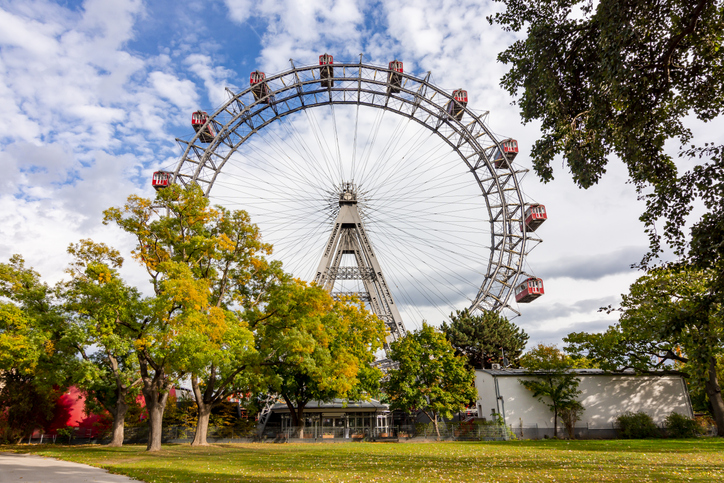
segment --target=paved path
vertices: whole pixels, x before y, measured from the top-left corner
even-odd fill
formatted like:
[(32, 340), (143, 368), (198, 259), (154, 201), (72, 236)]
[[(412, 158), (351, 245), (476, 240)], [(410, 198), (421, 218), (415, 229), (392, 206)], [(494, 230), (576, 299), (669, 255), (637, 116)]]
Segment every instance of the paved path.
[(5, 453), (0, 453), (0, 483), (14, 483), (18, 482), (29, 483), (136, 483), (140, 482), (125, 476), (110, 474), (105, 470), (81, 464), (68, 462), (60, 460), (25, 454)]

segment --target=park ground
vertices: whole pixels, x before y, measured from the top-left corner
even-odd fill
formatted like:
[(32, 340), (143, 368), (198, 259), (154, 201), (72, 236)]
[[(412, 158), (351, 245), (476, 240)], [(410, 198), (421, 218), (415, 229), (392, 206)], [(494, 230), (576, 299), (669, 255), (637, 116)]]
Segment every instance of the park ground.
[(150, 483), (182, 482), (187, 483), (223, 482), (230, 483), (250, 482), (261, 483), (294, 482), (531, 482), (597, 482), (601, 481), (634, 482), (661, 481), (665, 482), (724, 481), (724, 440), (718, 438), (690, 440), (526, 441), (498, 442), (386, 443), (306, 444), (222, 444), (200, 447), (185, 445), (165, 445), (161, 452), (145, 453), (145, 447), (136, 445), (114, 448), (99, 446), (58, 446), (46, 445), (0, 446), (0, 451), (26, 452), (96, 466)]

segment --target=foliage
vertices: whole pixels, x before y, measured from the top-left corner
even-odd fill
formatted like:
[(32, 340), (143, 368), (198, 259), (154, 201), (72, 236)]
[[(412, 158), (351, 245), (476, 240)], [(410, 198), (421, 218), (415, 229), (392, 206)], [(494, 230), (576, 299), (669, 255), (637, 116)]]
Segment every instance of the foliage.
[(163, 453), (163, 463), (157, 455), (144, 453), (141, 446), (129, 446), (124, 448), (44, 446), (37, 445), (6, 448), (2, 451), (30, 452), (105, 468), (113, 473), (126, 475), (140, 480), (164, 483), (280, 481), (366, 481), (406, 483), (436, 483), (444, 479), (462, 482), (492, 481), (510, 483), (521, 481), (554, 481), (558, 482), (611, 481), (636, 483), (643, 481), (671, 481), (676, 478), (697, 481), (716, 481), (722, 478), (721, 454), (724, 450), (724, 442), (719, 437), (695, 440), (659, 440), (519, 441), (475, 443), (463, 442), (384, 444), (289, 444), (267, 445), (250, 444), (216, 445), (201, 448), (184, 445), (169, 446)]
[(616, 417), (617, 432), (619, 437), (625, 439), (636, 439), (657, 438), (661, 436), (661, 432), (649, 415), (644, 412), (627, 412)]
[(56, 430), (57, 435), (67, 444), (70, 444), (75, 434), (76, 428), (69, 426), (65, 426)]
[(681, 354), (682, 350), (689, 357), (700, 351), (705, 352), (696, 358), (704, 363), (698, 369), (699, 378), (706, 379), (709, 355), (722, 353), (722, 342), (718, 335), (721, 329), (709, 330), (711, 323), (721, 324), (714, 313), (710, 313), (711, 308), (702, 305), (711, 280), (711, 274), (697, 270), (664, 267), (652, 270), (632, 284), (628, 294), (623, 295), (620, 320), (602, 334), (572, 333), (564, 339), (568, 344), (565, 349), (575, 355), (585, 355), (607, 370), (619, 370), (631, 368), (641, 371), (664, 369), (673, 362), (689, 362), (689, 358)]
[(354, 400), (366, 399), (377, 393), (382, 372), (372, 366), (376, 353), (382, 346), (386, 332), (384, 324), (372, 314), (352, 301), (335, 301), (327, 291), (316, 285), (310, 285), (300, 280), (288, 278), (270, 288), (267, 304), (249, 311), (250, 326), (255, 333), (257, 348), (270, 389), (283, 397), (291, 412), (293, 426), (303, 427), (303, 411), (307, 403), (313, 400), (330, 401), (335, 398)]
[[(526, 38), (517, 41), (498, 56), (499, 61), (512, 66), (500, 83), (518, 99), (524, 121), (539, 120), (544, 134), (534, 145), (532, 155), (536, 172), (546, 182), (553, 178), (552, 161), (556, 155), (562, 154), (575, 182), (585, 189), (595, 184), (605, 172), (609, 160), (615, 155), (627, 165), (630, 180), (647, 200), (647, 210), (642, 217), (651, 241), (651, 252), (644, 263), (660, 252), (660, 236), (653, 225), (660, 216), (666, 218), (665, 235), (682, 256), (687, 250), (683, 230), (694, 199), (702, 199), (710, 211), (696, 223), (692, 232), (691, 259), (721, 264), (724, 251), (720, 244), (724, 211), (721, 200), (724, 165), (721, 146), (707, 146), (681, 153), (690, 156), (698, 154), (712, 159), (680, 177), (672, 159), (665, 151), (666, 141), (675, 140), (682, 146), (693, 140), (684, 120), (692, 114), (705, 122), (721, 116), (724, 106), (724, 3), (720, 0), (664, 0), (655, 2), (606, 0), (495, 0), (505, 3), (506, 9), (488, 18), (508, 31), (526, 31)], [(706, 263), (698, 268), (714, 268)]]
[(49, 386), (63, 383), (67, 376), (62, 362), (69, 360), (60, 341), (64, 326), (64, 320), (52, 289), (40, 280), (40, 275), (31, 268), (26, 267), (21, 255), (13, 255), (8, 263), (0, 263), (0, 371), (13, 371), (23, 376), (37, 376), (37, 382)]
[(507, 365), (517, 366), (518, 359), (522, 354), (529, 337), (524, 331), (497, 312), (487, 311), (480, 314), (472, 314), (467, 309), (451, 314), (451, 323), (444, 322), (441, 327), (444, 334), (458, 353), (466, 357), (470, 368), (483, 368), (490, 369), (493, 363), (504, 364), (504, 358), (510, 361)]
[(149, 449), (160, 449), (160, 422), (173, 381), (190, 374), (199, 407), (199, 432), (194, 444), (205, 444), (205, 433), (211, 408), (247, 383), (245, 370), (248, 357), (253, 356), (253, 336), (240, 309), (258, 303), (268, 277), (267, 272), (279, 269), (265, 262), (263, 255), (270, 252), (271, 247), (263, 243), (257, 227), (251, 223), (246, 212), (211, 206), (199, 187), (194, 185), (184, 189), (176, 184), (158, 192), (154, 201), (131, 195), (122, 208), (111, 208), (105, 211), (104, 223), (114, 223), (136, 237), (137, 243), (133, 255), (144, 266), (151, 278), (155, 296), (148, 300), (148, 312), (142, 323), (134, 326), (134, 340), (153, 437), (149, 439)]
[[(712, 409), (706, 389), (706, 385), (701, 383), (701, 381), (688, 377), (686, 381), (694, 413), (703, 413), (712, 414)], [(716, 357), (716, 373), (717, 381), (724, 381), (724, 353)], [(681, 363), (675, 363), (673, 367), (687, 374), (689, 369), (687, 364)]]
[(673, 438), (691, 438), (698, 437), (701, 433), (701, 428), (697, 421), (680, 414), (676, 412), (672, 412), (665, 420), (665, 425), (668, 437)]
[(74, 361), (62, 339), (65, 323), (56, 296), (50, 287), (40, 281), (40, 275), (31, 268), (26, 267), (23, 259), (18, 255), (13, 255), (8, 263), (0, 263), (0, 415), (3, 438), (19, 440), (28, 436), (36, 429), (41, 429), (50, 421), (58, 394), (66, 387)]
[(703, 271), (683, 266), (673, 266), (654, 269), (631, 285), (629, 293), (623, 296), (622, 313), (619, 321), (602, 334), (572, 333), (564, 339), (568, 344), (566, 349), (573, 354), (585, 355), (607, 370), (619, 370), (630, 367), (640, 372), (679, 370), (689, 376), (696, 393), (706, 392), (710, 402), (711, 409), (719, 427), (724, 429), (724, 409), (717, 372), (718, 362), (724, 352), (724, 322), (722, 318), (721, 305), (714, 303), (709, 295), (716, 276), (709, 271)]
[(450, 418), (454, 413), (462, 410), (466, 405), (478, 398), (473, 383), (473, 373), (467, 366), (464, 358), (456, 355), (453, 348), (443, 334), (437, 331), (430, 325), (424, 323), (420, 330), (408, 333), (402, 338), (390, 344), (389, 358), (398, 364), (397, 368), (389, 370), (384, 386), (390, 402), (390, 409), (399, 409), (410, 412), (423, 411), (435, 425), (437, 431), (438, 416)]
[(521, 359), (521, 365), (535, 374), (529, 379), (521, 379), (520, 383), (529, 390), (533, 392), (533, 396), (548, 406), (554, 415), (554, 437), (557, 437), (558, 418), (563, 410), (568, 423), (567, 428), (571, 437), (575, 417), (584, 409), (577, 399), (581, 392), (578, 388), (580, 380), (572, 370), (573, 360), (553, 345), (540, 344), (527, 352)]
[(73, 261), (66, 271), (71, 277), (69, 281), (59, 284), (67, 319), (64, 340), (68, 346), (73, 348), (81, 360), (74, 375), (74, 383), (87, 394), (86, 404), (87, 410), (96, 411), (102, 408), (112, 415), (114, 420), (111, 445), (121, 445), (123, 441), (123, 429), (129, 401), (137, 395), (140, 382), (138, 375), (138, 366), (134, 352), (134, 342), (141, 320), (145, 315), (145, 306), (138, 290), (127, 285), (118, 274), (123, 262), (120, 252), (104, 244), (87, 239), (69, 246), (68, 253), (73, 256)]
[(568, 403), (563, 405), (558, 411), (559, 414), (563, 422), (569, 439), (575, 439), (575, 425), (581, 418), (582, 414), (585, 409), (579, 401), (571, 401)]
[(34, 375), (25, 375), (13, 370), (0, 372), (0, 441), (11, 442), (19, 442), (29, 436), (37, 429), (43, 429), (51, 422), (59, 395), (59, 391), (38, 382)]

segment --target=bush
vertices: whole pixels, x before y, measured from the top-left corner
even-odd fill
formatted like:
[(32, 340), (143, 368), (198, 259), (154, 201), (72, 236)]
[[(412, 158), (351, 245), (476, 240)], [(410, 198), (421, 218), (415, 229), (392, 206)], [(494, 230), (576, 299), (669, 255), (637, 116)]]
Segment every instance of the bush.
[(628, 412), (617, 417), (618, 434), (620, 438), (629, 439), (633, 439), (656, 438), (661, 436), (660, 430), (649, 415), (643, 412), (632, 413)]
[(70, 444), (75, 434), (76, 428), (69, 426), (65, 426), (56, 430), (57, 435), (68, 444)]
[(669, 438), (694, 438), (699, 436), (701, 428), (696, 420), (688, 418), (688, 417), (675, 412), (673, 412), (665, 419), (665, 424)]

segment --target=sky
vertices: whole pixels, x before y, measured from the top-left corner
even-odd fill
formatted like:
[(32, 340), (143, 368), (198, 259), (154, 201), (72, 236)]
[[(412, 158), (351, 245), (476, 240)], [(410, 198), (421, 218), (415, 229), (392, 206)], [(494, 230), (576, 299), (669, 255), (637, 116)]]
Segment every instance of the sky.
[[(249, 73), (257, 68), (271, 74), (287, 70), (292, 58), (297, 65), (312, 65), (324, 51), (334, 55), (336, 61), (363, 62), (383, 65), (395, 58), (404, 61), (405, 71), (422, 77), (429, 71), (432, 84), (451, 91), (462, 86), (469, 92), (469, 107), (477, 112), (490, 111), (486, 121), (496, 135), (519, 140), (518, 166), (531, 167), (529, 150), (541, 132), (536, 122), (523, 125), (513, 99), (498, 84), (508, 68), (496, 61), (497, 54), (519, 38), (485, 21), (502, 6), (486, 0), (405, 0), (385, 2), (346, 0), (286, 0), (203, 2), (179, 0), (0, 1), (0, 103), (5, 121), (0, 137), (0, 262), (18, 253), (51, 284), (62, 279), (69, 259), (65, 248), (85, 237), (117, 247), (128, 260), (121, 271), (130, 283), (148, 291), (147, 274), (129, 257), (134, 241), (115, 227), (102, 225), (102, 210), (122, 204), (130, 193), (152, 198), (151, 174), (158, 169), (174, 169), (182, 153), (175, 139), (191, 137), (190, 113), (198, 108), (212, 113), (228, 99), (226, 87), (235, 92), (247, 88)], [(554, 162), (555, 181), (542, 185), (531, 170), (521, 181), (528, 200), (545, 204), (550, 217), (537, 233), (543, 240), (526, 258), (526, 271), (543, 279), (546, 294), (534, 302), (515, 307), (522, 314), (512, 320), (530, 335), (529, 346), (538, 342), (561, 344), (562, 337), (573, 331), (601, 331), (617, 319), (596, 309), (620, 302), (620, 296), (641, 273), (629, 267), (643, 257), (648, 242), (638, 218), (644, 207), (626, 177), (625, 166), (613, 159), (600, 183), (586, 191), (576, 187), (560, 159)], [(446, 291), (447, 278), (415, 278), (404, 268), (416, 262), (396, 263), (408, 245), (404, 239), (385, 243), (383, 231), (370, 229), (380, 260), (387, 258), (394, 296), (425, 306), (424, 287), (437, 292)], [(326, 132), (338, 125), (341, 139), (350, 139), (352, 121), (370, 131), (376, 113), (364, 112), (356, 122), (352, 110), (339, 110), (330, 128), (330, 114), (321, 111), (313, 117), (301, 115), (288, 121), (303, 137)], [(440, 306), (408, 312), (407, 329), (419, 328), (423, 318), (438, 326), (455, 307)], [(322, 225), (308, 241), (310, 261), (328, 232)], [(268, 153), (271, 132), (257, 140), (257, 153)], [(228, 187), (245, 176), (243, 163), (228, 178)], [(382, 139), (398, 125), (385, 118)], [(469, 254), (471, 271), (484, 258)], [(478, 215), (461, 206), (454, 216)], [(264, 234), (263, 215), (275, 211), (267, 206), (258, 216)], [(453, 252), (454, 232), (443, 249)], [(449, 297), (460, 309), (465, 297)], [(437, 230), (436, 220), (418, 229)], [(434, 145), (425, 152), (435, 155)]]

